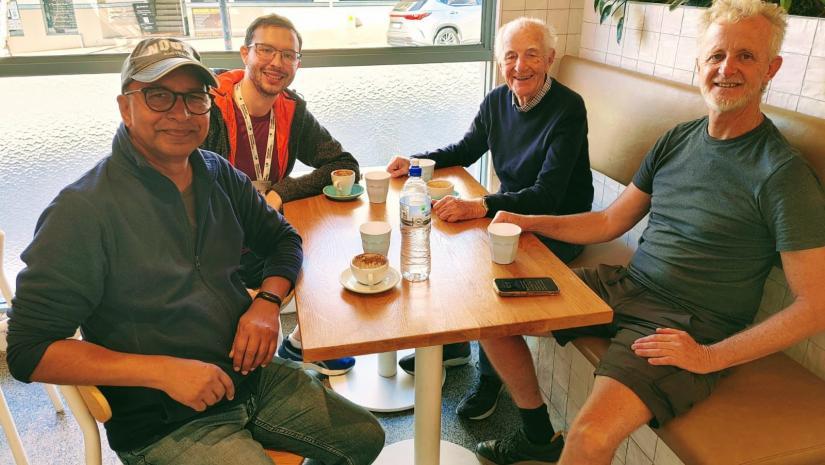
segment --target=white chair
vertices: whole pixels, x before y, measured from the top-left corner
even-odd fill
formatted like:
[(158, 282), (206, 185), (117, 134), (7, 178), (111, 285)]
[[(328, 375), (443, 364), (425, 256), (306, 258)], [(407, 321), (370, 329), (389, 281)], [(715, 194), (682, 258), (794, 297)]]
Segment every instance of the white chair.
[[(10, 411), (4, 395), (0, 388), (0, 423), (6, 435), (15, 461), (17, 465), (28, 465), (28, 460), (24, 450)], [(0, 293), (8, 306), (10, 307), (13, 295), (8, 281), (5, 275), (3, 265), (5, 237), (5, 233), (0, 229)], [(59, 396), (55, 387), (51, 385), (43, 385), (56, 411), (60, 413), (64, 410), (63, 404)], [(4, 315), (0, 315), (0, 350), (5, 350), (6, 344), (7, 319)]]

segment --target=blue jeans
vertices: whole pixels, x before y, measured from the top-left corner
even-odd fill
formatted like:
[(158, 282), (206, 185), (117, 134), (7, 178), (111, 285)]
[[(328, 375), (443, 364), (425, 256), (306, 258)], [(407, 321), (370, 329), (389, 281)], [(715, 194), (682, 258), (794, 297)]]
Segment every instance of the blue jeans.
[(276, 358), (265, 368), (260, 369), (259, 380), (249, 402), (210, 414), (202, 415), (154, 443), (141, 449), (116, 453), (125, 465), (272, 465), (272, 461), (264, 452), (264, 448), (289, 451), (328, 465), (367, 465), (373, 462), (384, 446), (384, 431), (372, 414), (324, 387), (318, 379), (305, 373), (297, 363)]

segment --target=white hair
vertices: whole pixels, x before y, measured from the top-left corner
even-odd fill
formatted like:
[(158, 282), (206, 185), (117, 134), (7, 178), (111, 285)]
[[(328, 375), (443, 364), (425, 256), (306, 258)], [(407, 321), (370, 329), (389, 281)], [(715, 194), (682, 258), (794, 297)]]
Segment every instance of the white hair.
[(787, 24), (787, 15), (783, 8), (776, 4), (764, 2), (760, 0), (715, 0), (712, 6), (705, 11), (699, 18), (698, 31), (700, 41), (712, 23), (733, 23), (760, 15), (771, 23), (771, 35), (769, 45), (770, 60), (777, 56), (782, 44)]
[(497, 60), (501, 60), (504, 51), (501, 49), (501, 45), (504, 41), (504, 38), (522, 29), (534, 29), (540, 32), (542, 36), (542, 44), (544, 45), (545, 53), (548, 54), (554, 49), (557, 41), (557, 37), (552, 27), (548, 25), (543, 21), (535, 18), (527, 17), (520, 17), (507, 23), (500, 27), (497, 33), (494, 48), (494, 54)]

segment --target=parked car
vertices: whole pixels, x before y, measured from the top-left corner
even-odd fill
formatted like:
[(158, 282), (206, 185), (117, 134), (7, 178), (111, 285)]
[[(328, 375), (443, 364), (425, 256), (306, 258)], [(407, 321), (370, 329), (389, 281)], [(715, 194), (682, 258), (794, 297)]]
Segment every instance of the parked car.
[(387, 36), (388, 44), (392, 46), (425, 45), (454, 45), (480, 42), (482, 0), (400, 0), (390, 13), (390, 20)]

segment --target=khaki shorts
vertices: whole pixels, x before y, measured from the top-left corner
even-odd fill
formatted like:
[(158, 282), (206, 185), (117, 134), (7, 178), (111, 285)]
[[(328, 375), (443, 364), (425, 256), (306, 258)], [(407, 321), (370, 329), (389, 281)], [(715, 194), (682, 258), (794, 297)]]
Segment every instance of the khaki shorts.
[[(637, 356), (630, 347), (636, 339), (655, 333), (656, 328), (666, 326), (687, 331), (697, 339), (704, 339), (699, 335), (693, 335), (690, 326), (690, 315), (662, 299), (647, 289), (633, 282), (623, 267), (600, 265), (596, 268), (575, 269), (578, 276), (614, 310), (614, 322), (607, 324), (555, 331), (551, 334), (561, 346), (580, 336), (593, 336), (611, 339), (609, 347), (594, 374), (615, 379), (632, 390), (654, 414), (649, 426), (658, 427), (676, 416), (684, 413), (709, 395), (721, 373), (700, 375), (672, 366), (655, 366), (648, 363), (646, 358)], [(639, 314), (656, 315), (655, 322), (639, 318)]]

